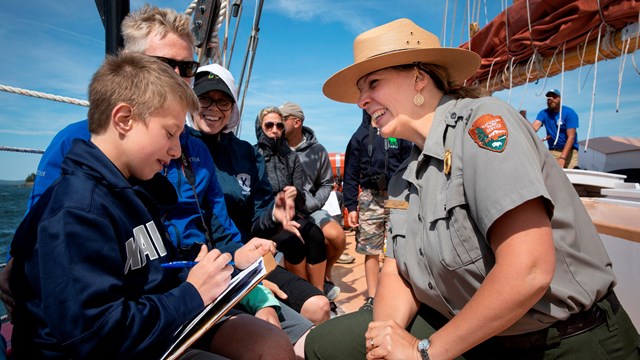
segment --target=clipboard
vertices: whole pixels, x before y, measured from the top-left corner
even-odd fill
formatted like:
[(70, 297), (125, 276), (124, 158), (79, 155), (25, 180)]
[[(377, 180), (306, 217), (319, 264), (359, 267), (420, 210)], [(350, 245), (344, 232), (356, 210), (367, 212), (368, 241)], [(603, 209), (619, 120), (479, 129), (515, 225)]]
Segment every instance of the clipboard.
[(234, 277), (225, 291), (213, 302), (204, 308), (205, 309), (193, 319), (180, 327), (174, 336), (172, 344), (162, 357), (165, 360), (173, 360), (177, 359), (195, 342), (205, 333), (210, 329), (232, 308), (273, 270), (277, 265), (272, 253), (268, 253)]

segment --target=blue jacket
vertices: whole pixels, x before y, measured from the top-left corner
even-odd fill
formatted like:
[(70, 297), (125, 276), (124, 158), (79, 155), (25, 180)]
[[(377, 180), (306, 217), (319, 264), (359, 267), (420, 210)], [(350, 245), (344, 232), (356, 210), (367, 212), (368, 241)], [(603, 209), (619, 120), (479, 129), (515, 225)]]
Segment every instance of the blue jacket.
[(388, 139), (387, 160), (387, 168), (385, 174), (385, 139), (377, 134), (377, 130), (373, 129), (373, 140), (371, 144), (371, 154), (369, 154), (369, 140), (371, 116), (363, 110), (362, 122), (348, 143), (345, 155), (345, 165), (343, 183), (344, 204), (349, 212), (356, 211), (358, 204), (358, 187), (375, 190), (373, 176), (384, 173), (387, 184), (398, 168), (408, 157), (411, 151), (412, 143), (405, 140), (392, 138)]
[(77, 139), (90, 140), (90, 134), (88, 128), (88, 120), (85, 119), (68, 125), (56, 134), (42, 156), (38, 165), (31, 193), (27, 203), (27, 213), (44, 192), (60, 175), (63, 159), (71, 147), (74, 140)]
[(224, 252), (233, 253), (243, 245), (240, 233), (227, 214), (227, 210), (222, 190), (218, 182), (212, 157), (204, 143), (194, 136), (185, 128), (180, 137), (182, 152), (189, 158), (186, 164), (181, 158), (172, 160), (164, 173), (178, 191), (178, 203), (168, 211), (165, 221), (170, 238), (178, 249), (190, 249), (194, 243), (202, 243), (207, 242), (203, 236), (205, 230), (209, 231), (215, 247)]
[(174, 259), (176, 250), (166, 237), (158, 205), (171, 206), (177, 199), (173, 186), (160, 174), (148, 181), (135, 183), (135, 179), (126, 180), (106, 156), (92, 143), (77, 139), (62, 163), (62, 175), (42, 196), (25, 218), (17, 230), (12, 245), (14, 261), (10, 283), (16, 302), (12, 343), (15, 358), (141, 359), (158, 358), (170, 343), (172, 336), (184, 321), (193, 317), (205, 307), (194, 285), (180, 280), (179, 271), (166, 271), (160, 264)]
[(282, 226), (273, 220), (272, 215), (274, 204), (274, 199), (271, 185), (266, 174), (264, 159), (251, 144), (238, 138), (231, 132), (207, 135), (189, 127), (190, 133), (204, 141), (212, 156), (216, 166), (218, 182), (223, 190), (228, 213), (242, 235), (243, 242), (247, 242), (253, 237), (270, 238), (282, 230)]

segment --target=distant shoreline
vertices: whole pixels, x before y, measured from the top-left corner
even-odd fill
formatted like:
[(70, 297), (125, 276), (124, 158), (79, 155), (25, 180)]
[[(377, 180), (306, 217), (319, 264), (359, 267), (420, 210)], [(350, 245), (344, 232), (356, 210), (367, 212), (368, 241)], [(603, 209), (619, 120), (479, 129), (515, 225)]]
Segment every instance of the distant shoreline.
[(23, 180), (0, 180), (0, 185), (5, 185), (22, 186), (29, 187), (33, 186), (33, 182), (26, 182)]

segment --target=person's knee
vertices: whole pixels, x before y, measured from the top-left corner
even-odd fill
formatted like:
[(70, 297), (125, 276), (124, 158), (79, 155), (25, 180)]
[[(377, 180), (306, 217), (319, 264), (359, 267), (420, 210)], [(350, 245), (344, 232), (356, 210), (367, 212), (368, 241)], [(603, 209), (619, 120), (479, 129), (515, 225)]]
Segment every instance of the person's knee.
[(329, 300), (325, 296), (321, 295), (317, 295), (311, 297), (305, 301), (301, 309), (300, 313), (306, 318), (316, 325), (317, 325), (329, 319), (330, 317), (330, 307)]
[(335, 318), (320, 325), (311, 330), (305, 341), (305, 353), (306, 359), (362, 359), (366, 357), (366, 352), (364, 334), (366, 332), (368, 325), (372, 320), (372, 312), (368, 311), (357, 311), (352, 313), (343, 315)]
[(274, 326), (271, 326), (262, 330), (261, 336), (255, 337), (253, 344), (253, 349), (259, 349), (260, 354), (259, 359), (296, 359), (295, 354), (289, 337), (280, 329)]
[(333, 246), (340, 247), (344, 246), (346, 242), (346, 236), (343, 230), (337, 222), (329, 221), (322, 229), (324, 235), (327, 239)]

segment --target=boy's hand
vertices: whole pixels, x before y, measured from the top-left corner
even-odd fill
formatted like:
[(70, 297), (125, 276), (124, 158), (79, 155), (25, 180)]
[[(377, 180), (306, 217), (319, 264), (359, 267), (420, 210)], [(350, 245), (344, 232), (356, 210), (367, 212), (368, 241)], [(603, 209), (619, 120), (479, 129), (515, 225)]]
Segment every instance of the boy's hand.
[(289, 296), (283, 291), (274, 283), (268, 280), (264, 279), (263, 280), (262, 284), (267, 288), (278, 298), (282, 300), (286, 300)]
[(198, 262), (188, 273), (186, 281), (192, 284), (198, 291), (205, 305), (206, 306), (215, 300), (227, 287), (231, 279), (231, 275), (234, 267), (228, 264), (232, 259), (231, 255), (227, 253), (222, 254), (219, 250), (215, 249), (207, 253), (207, 248), (204, 244), (195, 260)]
[(258, 238), (254, 238), (235, 252), (234, 260), (236, 268), (241, 269), (245, 269), (261, 257), (269, 252), (276, 254), (276, 246), (274, 241)]

